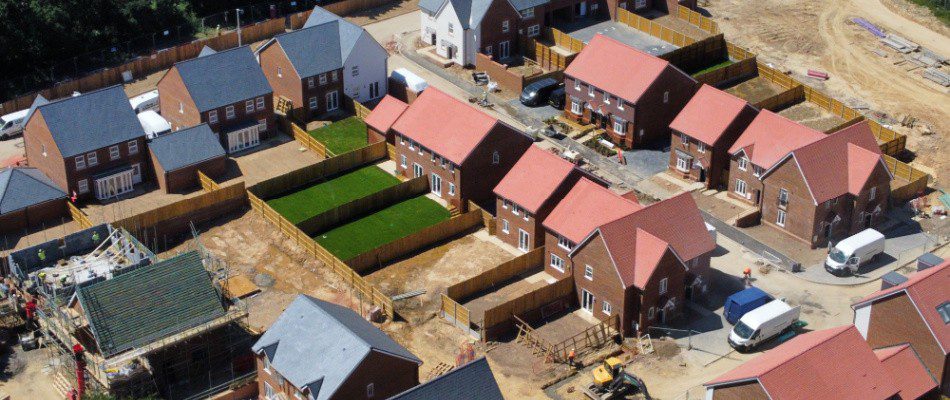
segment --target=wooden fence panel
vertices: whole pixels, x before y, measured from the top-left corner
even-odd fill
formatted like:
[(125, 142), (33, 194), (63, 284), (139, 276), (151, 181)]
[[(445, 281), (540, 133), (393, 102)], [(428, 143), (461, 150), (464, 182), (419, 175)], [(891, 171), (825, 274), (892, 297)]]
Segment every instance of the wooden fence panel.
[(441, 301), (440, 313), (443, 318), (451, 321), (455, 326), (472, 333), (472, 324), (470, 310), (452, 299), (444, 293), (441, 296), (442, 303)]
[(375, 142), (365, 147), (329, 158), (312, 165), (280, 175), (254, 185), (248, 188), (260, 198), (269, 198), (306, 186), (335, 175), (387, 157), (386, 142)]
[(694, 77), (698, 82), (716, 86), (724, 82), (741, 79), (753, 76), (757, 73), (755, 57), (741, 60), (733, 64), (714, 70), (705, 73)]
[(312, 217), (297, 224), (299, 229), (311, 237), (330, 228), (359, 217), (382, 209), (413, 197), (429, 193), (429, 180), (427, 176), (420, 176), (376, 192), (363, 197), (343, 204)]
[(190, 215), (197, 211), (216, 207), (222, 204), (245, 199), (246, 193), (244, 182), (238, 183), (192, 197), (183, 199), (176, 202), (129, 217), (111, 222), (114, 227), (121, 227), (133, 232), (143, 228), (155, 226), (174, 219)]
[(505, 324), (510, 324), (514, 316), (520, 315), (532, 310), (538, 309), (560, 299), (574, 295), (574, 282), (572, 277), (567, 277), (552, 284), (541, 287), (509, 301), (498, 305), (485, 311), (482, 330), (486, 332), (495, 331), (495, 327)]
[(676, 15), (678, 18), (684, 20), (701, 29), (712, 34), (716, 34), (721, 33), (716, 22), (687, 7), (678, 4), (678, 9)]
[(528, 271), (542, 266), (545, 254), (543, 246), (531, 251), (499, 265), (478, 275), (457, 283), (447, 288), (446, 293), (452, 299), (464, 302), (468, 298), (475, 294), (486, 290), (492, 288)]
[(482, 216), (480, 210), (473, 210), (437, 224), (423, 229), (410, 235), (383, 245), (347, 260), (346, 264), (355, 271), (359, 273), (368, 269), (417, 251), (438, 242), (462, 233), (482, 224)]
[(67, 209), (73, 220), (78, 224), (81, 229), (86, 229), (92, 227), (93, 225), (88, 216), (69, 201), (67, 201), (66, 204)]
[(197, 172), (198, 179), (201, 185), (203, 191), (209, 192), (220, 189), (220, 185), (212, 179), (199, 170)]
[(757, 102), (753, 105), (761, 109), (766, 109), (772, 111), (776, 111), (780, 109), (804, 100), (804, 90), (802, 86), (797, 86)]

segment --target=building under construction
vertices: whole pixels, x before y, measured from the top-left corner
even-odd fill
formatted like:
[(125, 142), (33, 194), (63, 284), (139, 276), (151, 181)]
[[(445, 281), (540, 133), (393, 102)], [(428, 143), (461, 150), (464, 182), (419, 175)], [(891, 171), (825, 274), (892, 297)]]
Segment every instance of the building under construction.
[(199, 248), (161, 260), (125, 230), (101, 225), (56, 240), (11, 253), (6, 262), (19, 288), (37, 298), (36, 315), (44, 343), (65, 385), (64, 390), (101, 390), (125, 399), (157, 394), (166, 399), (204, 398), (226, 389), (235, 382), (252, 377), (256, 368), (249, 349), (255, 337), (246, 327), (247, 310), (243, 302), (226, 298), (217, 278), (211, 271), (228, 273), (221, 263)]

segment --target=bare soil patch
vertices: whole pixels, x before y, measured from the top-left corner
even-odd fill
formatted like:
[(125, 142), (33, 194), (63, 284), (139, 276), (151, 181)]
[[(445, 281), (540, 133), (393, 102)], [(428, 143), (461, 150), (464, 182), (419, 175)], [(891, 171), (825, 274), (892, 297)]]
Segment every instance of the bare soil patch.
[(821, 132), (825, 132), (842, 124), (845, 120), (822, 109), (818, 105), (806, 101), (791, 106), (780, 111), (779, 114), (810, 128), (817, 130)]
[(764, 100), (783, 92), (784, 89), (778, 85), (758, 76), (744, 81), (728, 88), (725, 91), (747, 101), (753, 104)]

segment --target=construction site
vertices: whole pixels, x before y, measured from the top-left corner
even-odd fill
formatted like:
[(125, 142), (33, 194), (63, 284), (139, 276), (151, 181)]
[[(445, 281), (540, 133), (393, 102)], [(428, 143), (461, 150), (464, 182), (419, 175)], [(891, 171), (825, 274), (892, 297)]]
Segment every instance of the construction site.
[(84, 392), (102, 392), (126, 399), (155, 395), (170, 399), (202, 398), (254, 375), (255, 367), (249, 348), (256, 335), (246, 327), (247, 308), (241, 300), (228, 298), (220, 283), (228, 276), (228, 266), (204, 251), (196, 236), (190, 243), (190, 250), (165, 259), (160, 259), (126, 230), (103, 224), (74, 233), (68, 236), (11, 253), (7, 258), (13, 290), (26, 300), (26, 319), (20, 341), (28, 346), (45, 348), (57, 390), (81, 397)]

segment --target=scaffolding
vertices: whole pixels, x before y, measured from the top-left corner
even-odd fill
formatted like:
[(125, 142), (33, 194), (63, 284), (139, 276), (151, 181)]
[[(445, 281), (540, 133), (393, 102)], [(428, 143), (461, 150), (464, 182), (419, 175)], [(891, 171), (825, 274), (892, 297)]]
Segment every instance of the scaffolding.
[[(226, 389), (235, 382), (245, 380), (254, 375), (256, 368), (250, 349), (256, 335), (247, 324), (247, 305), (244, 301), (226, 299), (219, 279), (230, 275), (229, 265), (207, 252), (200, 244), (197, 231), (193, 227), (194, 246), (201, 256), (202, 267), (211, 275), (215, 292), (225, 309), (224, 314), (209, 321), (179, 321), (176, 331), (136, 341), (134, 348), (112, 355), (103, 354), (78, 301), (77, 289), (113, 278), (158, 261), (154, 254), (124, 230), (107, 227), (108, 234), (90, 250), (87, 242), (82, 253), (59, 250), (61, 258), (51, 263), (46, 260), (40, 266), (25, 262), (29, 257), (11, 258), (14, 275), (40, 299), (37, 314), (43, 338), (58, 387), (65, 391), (71, 390), (76, 380), (76, 365), (72, 351), (74, 344), (80, 344), (88, 350), (84, 353), (87, 389), (108, 392), (120, 398), (134, 398), (156, 393), (167, 399), (203, 398)], [(36, 249), (24, 249), (27, 255)]]

